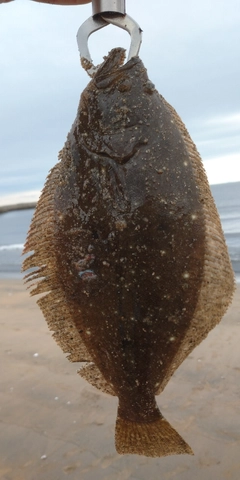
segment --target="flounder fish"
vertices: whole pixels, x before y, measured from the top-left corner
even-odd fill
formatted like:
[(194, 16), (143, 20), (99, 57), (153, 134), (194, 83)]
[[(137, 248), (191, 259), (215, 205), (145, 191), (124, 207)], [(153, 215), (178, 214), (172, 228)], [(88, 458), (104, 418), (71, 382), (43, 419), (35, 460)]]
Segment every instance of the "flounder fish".
[(161, 414), (155, 398), (163, 389), (179, 365), (221, 319), (231, 300), (234, 287), (234, 278), (219, 218), (199, 155), (183, 123), (175, 111), (155, 89), (140, 58), (136, 56), (124, 64), (124, 49), (117, 48), (111, 51), (82, 94), (75, 122), (59, 155), (59, 161), (49, 174), (30, 227), (24, 252), (31, 254), (24, 260), (23, 269), (35, 268), (25, 276), (30, 281), (35, 281), (31, 294), (43, 294), (38, 302), (56, 341), (72, 362), (86, 362), (79, 374), (98, 389), (119, 397), (115, 439), (117, 452), (121, 454), (136, 454), (154, 457), (193, 452), (187, 444)]

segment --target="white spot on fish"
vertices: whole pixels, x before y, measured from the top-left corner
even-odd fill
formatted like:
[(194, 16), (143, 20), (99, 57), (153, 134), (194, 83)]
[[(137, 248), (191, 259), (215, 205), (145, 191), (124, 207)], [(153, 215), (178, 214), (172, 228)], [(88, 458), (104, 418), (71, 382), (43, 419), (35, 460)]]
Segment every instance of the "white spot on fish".
[(127, 224), (125, 220), (124, 219), (120, 219), (116, 221), (115, 225), (117, 230), (122, 231), (127, 227)]
[(191, 276), (190, 275), (188, 272), (184, 272), (183, 274), (183, 278), (187, 279)]
[(110, 265), (107, 261), (103, 261), (102, 264), (105, 266), (109, 267)]

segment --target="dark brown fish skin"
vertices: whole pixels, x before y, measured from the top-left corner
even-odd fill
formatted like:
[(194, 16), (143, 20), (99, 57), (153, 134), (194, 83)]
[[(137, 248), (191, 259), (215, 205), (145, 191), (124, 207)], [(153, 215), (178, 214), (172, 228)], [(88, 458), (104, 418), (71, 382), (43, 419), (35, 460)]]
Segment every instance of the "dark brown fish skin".
[[(118, 421), (149, 425), (163, 418), (156, 404), (155, 396), (165, 385), (172, 373), (200, 339), (188, 342), (185, 353), (181, 351), (198, 306), (206, 268), (206, 213), (203, 206), (204, 201), (184, 133), (175, 121), (174, 112), (154, 88), (140, 59), (135, 57), (122, 67), (123, 50), (115, 48), (82, 94), (77, 116), (60, 157), (61, 161), (49, 178), (45, 190), (53, 210), (48, 247), (54, 258), (52, 265), (53, 277), (46, 276), (45, 283), (63, 294), (66, 313), (65, 324), (71, 325), (75, 336), (82, 340), (87, 352), (109, 386), (119, 398)], [(159, 449), (133, 447), (126, 449), (117, 446), (120, 453), (141, 453), (154, 456), (162, 454)], [(228, 300), (219, 310), (224, 311), (230, 300), (233, 287), (231, 268), (226, 260), (226, 274), (230, 278), (227, 296)], [(190, 453), (190, 449), (181, 438), (182, 446), (176, 446), (163, 454)], [(49, 324), (62, 347), (61, 337), (65, 333), (50, 320)], [(42, 308), (48, 318), (50, 308), (43, 299)], [(169, 425), (168, 438), (177, 433)], [(203, 327), (203, 339), (211, 327)], [(74, 355), (74, 348), (69, 352)]]
[[(204, 224), (201, 211), (201, 203), (189, 164), (180, 171), (179, 162), (188, 161), (187, 153), (182, 139), (159, 95), (149, 84), (146, 72), (140, 59), (134, 59), (119, 71), (110, 75), (107, 68), (107, 78), (100, 72), (83, 94), (78, 119), (69, 136), (69, 146), (73, 163), (64, 174), (64, 189), (57, 187), (57, 209), (63, 216), (58, 226), (58, 263), (67, 294), (81, 308), (81, 317), (75, 319), (77, 328), (82, 329), (82, 337), (96, 364), (108, 382), (112, 383), (120, 401), (119, 412), (127, 419), (133, 421), (149, 421), (160, 415), (155, 402), (155, 385), (160, 383), (164, 376), (166, 367), (172, 360), (195, 310), (202, 276), (204, 252)], [(95, 258), (91, 267), (96, 277), (88, 282), (78, 275), (74, 264), (82, 257), (89, 255), (89, 247)], [(69, 233), (76, 224), (80, 233), (69, 241)], [(72, 206), (77, 199), (76, 210), (74, 215)], [(163, 137), (172, 139), (169, 144)], [(189, 274), (190, 282), (183, 276)], [(193, 211), (198, 219), (192, 219)], [(90, 132), (85, 139), (84, 132)]]

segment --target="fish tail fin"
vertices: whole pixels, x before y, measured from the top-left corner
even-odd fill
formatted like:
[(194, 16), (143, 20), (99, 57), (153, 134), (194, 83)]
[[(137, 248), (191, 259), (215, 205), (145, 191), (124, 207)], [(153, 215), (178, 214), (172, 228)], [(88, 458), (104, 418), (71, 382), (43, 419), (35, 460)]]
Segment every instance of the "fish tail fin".
[(194, 455), (190, 447), (169, 423), (162, 417), (150, 423), (137, 423), (126, 420), (118, 416), (116, 423), (115, 438), (115, 443), (116, 449), (119, 454), (136, 454), (151, 457), (161, 457), (170, 455), (185, 454)]

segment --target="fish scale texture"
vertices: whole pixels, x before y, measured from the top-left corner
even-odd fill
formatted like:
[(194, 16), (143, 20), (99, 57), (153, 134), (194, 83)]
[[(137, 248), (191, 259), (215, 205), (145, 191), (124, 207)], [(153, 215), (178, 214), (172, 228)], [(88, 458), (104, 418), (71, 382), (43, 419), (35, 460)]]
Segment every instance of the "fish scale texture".
[[(154, 396), (162, 391), (179, 365), (221, 319), (231, 301), (234, 288), (234, 278), (219, 218), (199, 155), (183, 123), (175, 111), (156, 91), (149, 81), (144, 67), (139, 59), (133, 59), (121, 68), (123, 49), (116, 49), (111, 52), (98, 72), (82, 95), (76, 121), (59, 156), (59, 161), (49, 174), (31, 224), (24, 250), (29, 255), (24, 261), (22, 270), (35, 269), (26, 275), (26, 281), (31, 283), (31, 295), (40, 295), (38, 302), (55, 340), (71, 362), (86, 362), (79, 374), (91, 384), (102, 391), (119, 397), (119, 408), (116, 429), (116, 449), (121, 454), (133, 453), (149, 456), (162, 456), (192, 452), (187, 444), (161, 415), (155, 403)], [(152, 247), (147, 249), (145, 243), (149, 241)]]
[[(54, 255), (55, 223), (54, 195), (52, 193), (59, 178), (59, 174), (61, 167), (61, 163), (58, 163), (51, 171), (47, 180), (35, 212), (25, 245), (23, 253), (34, 251), (35, 253), (25, 259), (23, 265), (23, 270), (40, 266), (34, 274), (28, 274), (26, 280), (29, 282), (38, 280), (37, 285), (35, 283), (31, 291), (31, 295), (35, 295), (49, 292), (37, 301), (47, 321), (49, 329), (54, 332), (53, 337), (64, 353), (68, 353), (68, 359), (72, 362), (91, 362), (91, 357), (84, 344), (79, 333), (74, 324), (74, 311), (71, 311), (69, 305), (66, 301), (64, 293), (64, 288), (61, 284), (56, 265), (56, 259)], [(61, 151), (59, 157), (61, 161)]]
[(197, 345), (201, 343), (207, 335), (221, 320), (231, 302), (235, 286), (234, 281), (234, 276), (220, 220), (214, 200), (212, 196), (208, 181), (200, 156), (185, 126), (174, 109), (164, 100), (167, 106), (172, 113), (175, 122), (184, 139), (192, 166), (196, 183), (202, 201), (205, 227), (205, 248), (203, 276), (198, 300), (194, 314), (188, 330), (183, 341), (181, 350), (177, 354), (164, 380), (158, 389), (157, 394), (160, 394), (168, 382), (169, 379), (178, 367)]

